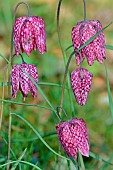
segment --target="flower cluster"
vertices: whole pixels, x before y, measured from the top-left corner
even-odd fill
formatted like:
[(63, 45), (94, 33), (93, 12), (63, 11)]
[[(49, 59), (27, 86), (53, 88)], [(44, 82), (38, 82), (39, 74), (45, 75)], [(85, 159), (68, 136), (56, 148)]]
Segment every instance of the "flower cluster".
[[(75, 69), (71, 74), (70, 79), (73, 92), (75, 96), (76, 100), (79, 105), (85, 105), (87, 100), (88, 94), (90, 90), (92, 82), (92, 79), (93, 75), (87, 69), (83, 68), (82, 67), (82, 63), (86, 57), (89, 66), (93, 65), (95, 60), (96, 60), (101, 64), (106, 57), (105, 47), (105, 43), (104, 34), (101, 30), (102, 30), (102, 26), (100, 22), (95, 20), (92, 20), (88, 21), (84, 21), (78, 22), (76, 26), (73, 27), (72, 32), (72, 42), (74, 47), (76, 59), (76, 65), (79, 66), (80, 64), (80, 68)], [(71, 120), (67, 122), (63, 122), (59, 123), (56, 127), (57, 135), (58, 133), (58, 138), (68, 157), (72, 157), (76, 160), (77, 156), (78, 151), (83, 155), (87, 157), (89, 156), (89, 147), (88, 132), (86, 126), (86, 125), (83, 119), (72, 118)], [(80, 51), (79, 49), (80, 47), (85, 44), (88, 40), (91, 40), (89, 44), (85, 45)], [(95, 37), (96, 33), (98, 35)]]
[[(93, 40), (87, 45), (79, 51), (79, 53), (76, 52), (75, 54), (76, 58), (76, 65), (79, 66), (84, 60), (86, 56), (89, 67), (90, 65), (91, 67), (94, 63), (94, 60), (96, 60), (101, 64), (103, 61), (103, 59), (106, 59), (105, 45), (105, 41), (104, 34), (101, 30), (102, 30), (102, 26), (99, 20), (87, 20), (86, 21), (82, 21), (77, 23), (77, 25), (72, 28), (72, 41), (74, 48), (75, 51), (80, 50), (78, 49), (94, 36), (98, 33), (99, 33), (94, 40)], [(87, 70), (83, 68), (79, 68), (81, 69), (77, 69), (71, 73), (71, 81), (72, 89), (74, 93), (76, 100), (79, 105), (85, 105), (87, 100), (88, 94), (90, 90), (92, 82), (92, 74)], [(81, 73), (82, 75), (82, 76), (80, 75)], [(100, 30), (100, 34), (99, 32)]]
[[(20, 53), (20, 51), (25, 52), (29, 57), (32, 51), (32, 50), (36, 50), (38, 49), (41, 54), (44, 54), (46, 51), (46, 34), (44, 21), (41, 17), (35, 16), (26, 17), (28, 16), (23, 16), (18, 18), (17, 18), (14, 24), (13, 31), (13, 38), (14, 42), (15, 54), (18, 56)], [(36, 83), (38, 83), (38, 72), (36, 66), (32, 64), (28, 64), (24, 62), (23, 63), (19, 65), (17, 64), (12, 67), (11, 79), (12, 85), (12, 96), (13, 98), (16, 97), (18, 90), (20, 90), (25, 100), (25, 99), (30, 91), (31, 92), (33, 97), (36, 97), (37, 95), (37, 88), (35, 84)]]
[(87, 157), (89, 156), (89, 147), (88, 132), (86, 126), (86, 125), (83, 119), (72, 118), (70, 121), (66, 122), (59, 123), (56, 127), (56, 129), (58, 136), (60, 142), (66, 152), (67, 156), (70, 157), (70, 156), (76, 159), (77, 158), (77, 154), (79, 150), (81, 154)]

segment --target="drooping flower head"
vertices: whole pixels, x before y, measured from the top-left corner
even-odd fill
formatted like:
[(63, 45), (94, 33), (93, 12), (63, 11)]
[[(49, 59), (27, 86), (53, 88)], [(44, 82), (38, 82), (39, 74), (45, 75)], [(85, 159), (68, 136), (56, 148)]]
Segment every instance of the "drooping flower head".
[[(74, 50), (76, 50), (81, 46), (87, 42), (90, 38), (96, 34), (101, 30), (102, 30), (102, 26), (100, 22), (101, 21), (91, 20), (85, 20), (87, 21), (82, 21), (77, 23), (77, 25), (73, 27), (72, 32), (72, 41), (74, 48)], [(80, 50), (82, 58), (81, 60), (80, 54), (76, 54), (76, 64), (79, 65), (80, 65), (80, 62), (84, 60), (85, 56), (87, 58), (88, 64), (89, 65), (91, 66), (94, 62), (94, 60), (96, 60), (100, 63), (102, 63), (104, 58), (105, 60), (106, 58), (105, 45), (105, 41), (104, 34), (102, 31), (95, 39), (81, 50)]]
[(25, 17), (27, 16), (23, 16), (18, 18), (17, 18), (15, 22), (13, 30), (14, 46), (16, 55), (19, 55), (21, 48), (22, 52), (24, 52), (29, 56), (33, 49), (34, 50), (39, 50), (41, 54), (44, 54), (46, 51), (46, 34), (44, 21), (41, 17), (35, 16)]
[(74, 158), (75, 159), (77, 158), (77, 154), (79, 150), (81, 154), (87, 157), (89, 156), (89, 147), (88, 132), (86, 126), (86, 125), (83, 119), (80, 119), (74, 118), (72, 119), (68, 122), (64, 122), (60, 123), (56, 126), (56, 130), (58, 135), (58, 138), (66, 153), (69, 158), (70, 156)]
[(13, 65), (12, 70), (11, 76), (12, 88), (12, 97), (15, 98), (17, 94), (18, 90), (20, 90), (24, 98), (24, 101), (27, 96), (29, 92), (31, 92), (33, 97), (36, 97), (38, 92), (37, 89), (36, 85), (34, 84), (30, 78), (31, 77), (35, 83), (38, 83), (38, 73), (37, 69), (35, 65), (31, 64), (21, 63), (23, 64), (18, 65), (20, 64)]
[(87, 100), (88, 94), (90, 90), (92, 82), (92, 76), (93, 76), (87, 69), (81, 68), (79, 68), (75, 70), (71, 73), (70, 81), (71, 80), (72, 89), (75, 96), (76, 100), (79, 105), (85, 105)]

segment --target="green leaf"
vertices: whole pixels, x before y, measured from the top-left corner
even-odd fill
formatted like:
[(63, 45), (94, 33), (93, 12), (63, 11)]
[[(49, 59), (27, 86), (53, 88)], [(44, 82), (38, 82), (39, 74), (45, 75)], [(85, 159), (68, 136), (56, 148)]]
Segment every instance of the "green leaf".
[(105, 49), (108, 49), (113, 50), (113, 46), (109, 45), (104, 46), (107, 48)]
[(70, 157), (71, 160), (76, 169), (77, 170), (78, 170), (78, 166), (73, 158), (74, 157)]
[(109, 82), (107, 68), (105, 64), (104, 63), (106, 74), (106, 81), (108, 94), (109, 102), (110, 110), (112, 114), (112, 120), (113, 118), (113, 102), (112, 98), (111, 93)]
[(95, 154), (92, 152), (90, 152), (90, 156), (93, 158), (101, 161), (113, 166), (113, 164), (105, 160), (101, 157), (99, 155)]
[(13, 115), (21, 119), (26, 125), (30, 127), (31, 130), (32, 128), (32, 130), (36, 135), (48, 149), (56, 155), (62, 158), (69, 160), (69, 159), (59, 154), (55, 151), (45, 142), (41, 136), (37, 131), (29, 122), (19, 115), (15, 113), (10, 113)]
[(9, 63), (9, 62), (6, 57), (4, 57), (1, 53), (0, 56), (1, 57), (8, 63)]
[(52, 109), (45, 106), (43, 106), (36, 104), (30, 104), (24, 103), (16, 102), (9, 100), (7, 100), (3, 99), (5, 100), (1, 99), (0, 100), (1, 101), (8, 103), (19, 105), (28, 106), (32, 106), (41, 108), (53, 111)]
[(18, 165), (24, 156), (26, 152), (27, 148), (26, 148), (18, 159), (17, 161), (11, 169), (11, 170), (15, 170)]
[[(33, 167), (37, 169), (38, 170), (43, 170), (41, 169), (37, 166), (29, 162), (25, 161), (20, 161), (20, 163), (21, 163), (32, 166)], [(4, 164), (0, 165), (0, 168), (5, 167), (8, 165), (13, 164), (19, 162), (17, 161), (12, 161), (8, 162)]]

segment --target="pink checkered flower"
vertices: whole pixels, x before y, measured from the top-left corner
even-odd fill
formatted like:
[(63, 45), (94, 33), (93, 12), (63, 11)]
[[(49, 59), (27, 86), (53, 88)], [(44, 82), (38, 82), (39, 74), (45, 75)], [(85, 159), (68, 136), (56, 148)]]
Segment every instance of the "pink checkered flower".
[(92, 82), (92, 76), (93, 76), (87, 69), (81, 68), (79, 68), (75, 70), (71, 73), (71, 78), (70, 76), (71, 81), (72, 89), (74, 93), (76, 100), (79, 105), (85, 105), (87, 100), (88, 94), (90, 90)]
[[(87, 64), (91, 66), (94, 62), (94, 60), (96, 60), (101, 64), (103, 61), (103, 59), (106, 59), (105, 45), (105, 41), (104, 34), (102, 31), (95, 39), (81, 50), (80, 49), (81, 55), (81, 57), (79, 53), (74, 54), (76, 55), (76, 64), (79, 65), (80, 65), (80, 62), (82, 62), (86, 56), (88, 62), (89, 63)], [(92, 20), (88, 20), (90, 21), (84, 21), (78, 22), (76, 26), (73, 27), (72, 32), (72, 41), (74, 48), (74, 50), (76, 50), (81, 46), (87, 42), (90, 38), (96, 34), (101, 30), (102, 30), (102, 26), (100, 22), (100, 21), (96, 20), (98, 21)]]
[(80, 119), (74, 118), (72, 119), (68, 122), (64, 122), (60, 123), (56, 126), (56, 130), (58, 135), (58, 138), (61, 144), (66, 152), (67, 156), (70, 157), (70, 156), (74, 158), (75, 159), (77, 158), (77, 154), (79, 150), (81, 154), (87, 157), (89, 157), (89, 148), (88, 131), (86, 125), (83, 119)]
[(44, 20), (41, 18), (37, 16), (31, 16), (29, 17), (23, 16), (18, 18), (17, 18), (15, 22), (13, 30), (14, 46), (16, 55), (19, 55), (21, 48), (22, 52), (24, 52), (29, 56), (31, 54), (32, 50), (39, 50), (41, 54), (44, 54), (46, 51), (46, 34)]
[(17, 94), (18, 90), (20, 90), (24, 98), (24, 100), (25, 100), (29, 92), (31, 92), (33, 97), (37, 97), (37, 88), (30, 78), (31, 77), (35, 83), (38, 83), (38, 73), (37, 69), (35, 65), (31, 64), (30, 64), (23, 63), (19, 65), (17, 64), (12, 67), (11, 82), (12, 80), (12, 97), (15, 98)]

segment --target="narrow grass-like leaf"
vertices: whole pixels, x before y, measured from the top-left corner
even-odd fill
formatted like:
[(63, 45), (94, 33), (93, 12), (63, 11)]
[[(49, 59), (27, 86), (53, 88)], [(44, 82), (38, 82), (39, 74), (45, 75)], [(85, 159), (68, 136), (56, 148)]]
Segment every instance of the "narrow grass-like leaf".
[(78, 166), (73, 158), (74, 157), (70, 157), (71, 160), (76, 169), (77, 170), (78, 170)]
[[(106, 163), (101, 167), (101, 170), (103, 170), (108, 169), (106, 168), (110, 165), (107, 163)], [(113, 155), (111, 156), (110, 157), (108, 161), (108, 162), (112, 161), (113, 157)]]
[(71, 45), (69, 46), (64, 50), (66, 51), (73, 47), (73, 45)]
[(15, 163), (11, 169), (11, 170), (15, 170), (18, 165), (24, 156), (26, 152), (27, 148), (26, 148), (18, 159), (16, 163)]
[[(38, 170), (43, 170), (41, 169), (37, 166), (29, 162), (25, 161), (20, 161), (20, 163), (21, 163), (32, 166), (33, 167)], [(12, 161), (8, 162), (4, 164), (0, 165), (0, 168), (6, 167), (8, 165), (13, 164), (19, 162), (17, 161)]]
[[(30, 137), (30, 139), (23, 138), (19, 139), (12, 139), (11, 142), (13, 143), (18, 142), (22, 142), (26, 141), (27, 142), (31, 142), (37, 140), (39, 140), (39, 138), (35, 136), (36, 137)], [(52, 132), (45, 133), (44, 135), (41, 135), (42, 138), (44, 138), (54, 135), (56, 135), (56, 131)]]
[(46, 85), (51, 86), (62, 87), (62, 85), (53, 83), (45, 82), (39, 82), (38, 85)]
[(105, 64), (104, 63), (106, 74), (106, 81), (108, 94), (109, 102), (110, 110), (112, 114), (112, 120), (113, 118), (113, 102), (112, 98), (111, 93), (109, 82), (107, 68)]
[[(11, 153), (16, 160), (16, 156), (11, 147), (10, 149)], [(6, 144), (7, 146), (8, 144), (8, 143), (4, 137), (2, 135), (2, 138)], [(19, 166), (19, 170), (22, 170), (21, 167), (20, 163), (18, 166)]]
[(19, 105), (28, 106), (32, 106), (41, 108), (49, 110), (54, 111), (54, 110), (45, 106), (43, 106), (36, 104), (29, 104), (25, 103), (15, 102), (10, 100), (6, 100), (0, 99), (0, 101), (2, 101), (8, 103)]
[(69, 159), (59, 154), (50, 147), (44, 140), (38, 132), (29, 122), (19, 115), (15, 113), (10, 113), (13, 115), (19, 118), (32, 130), (41, 141), (49, 150), (58, 156), (65, 159), (69, 160)]
[(48, 99), (43, 91), (39, 86), (33, 79), (25, 70), (21, 68), (21, 69), (30, 79), (40, 92), (41, 94), (48, 104), (52, 109), (54, 113), (55, 113), (59, 120), (60, 120), (60, 119), (56, 111), (53, 106)]
[(48, 104), (53, 110), (53, 111), (57, 112), (56, 111), (50, 102), (47, 98), (43, 91), (42, 90), (39, 86), (33, 79), (25, 70), (21, 68), (21, 69), (30, 79), (40, 92)]
[[(62, 87), (62, 85), (53, 83), (45, 82), (39, 82), (38, 85), (44, 85), (47, 86), (45, 85), (50, 86)], [(5, 82), (0, 82), (0, 86), (8, 86), (8, 82), (3, 83)]]
[(113, 50), (113, 46), (109, 45), (104, 46), (107, 48), (105, 49)]
[(90, 156), (95, 159), (99, 160), (108, 164), (112, 166), (113, 166), (113, 164), (105, 160), (100, 156), (96, 154), (95, 154), (92, 152), (90, 152)]
[(9, 62), (6, 57), (4, 57), (1, 53), (0, 56), (1, 57), (8, 63), (9, 63)]
[(0, 82), (0, 86), (8, 86), (8, 82), (3, 83), (5, 82)]

